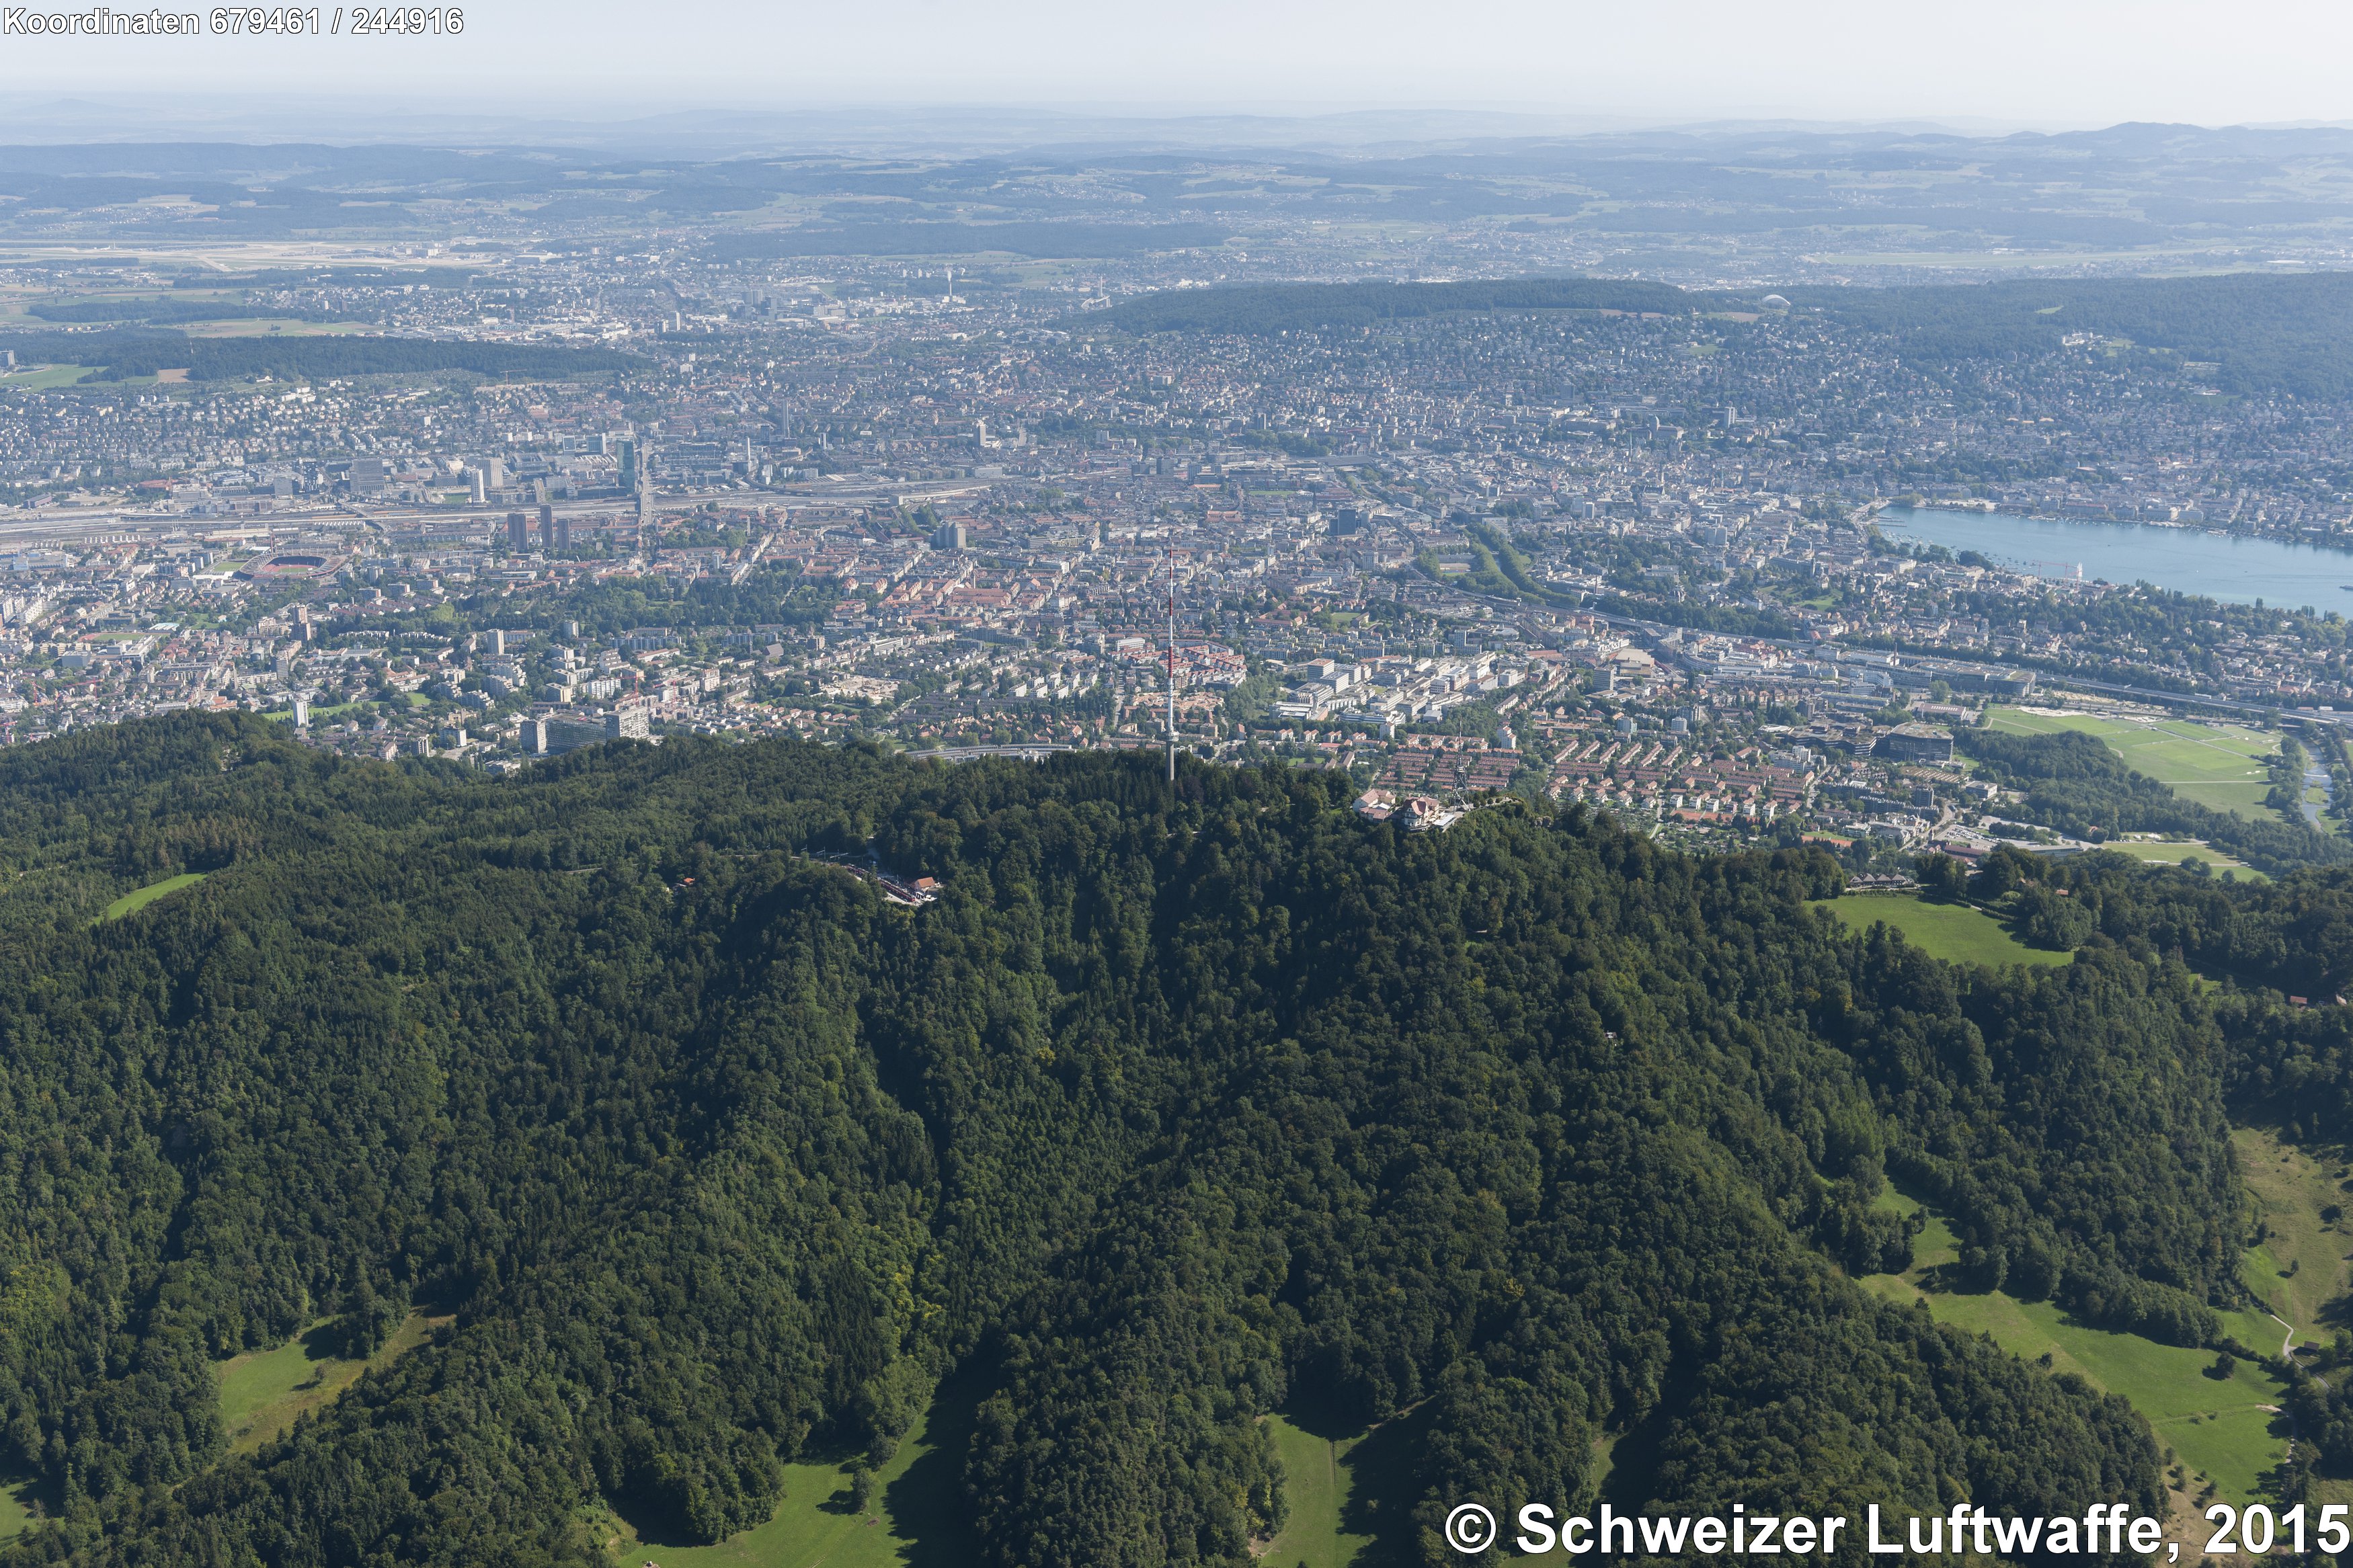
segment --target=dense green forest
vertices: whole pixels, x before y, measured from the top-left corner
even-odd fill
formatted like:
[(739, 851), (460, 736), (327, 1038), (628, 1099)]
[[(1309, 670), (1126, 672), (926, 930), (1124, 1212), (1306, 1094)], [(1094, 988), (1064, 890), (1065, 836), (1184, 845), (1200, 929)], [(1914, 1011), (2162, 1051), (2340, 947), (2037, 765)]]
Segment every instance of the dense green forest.
[[(1813, 849), (1687, 858), (1590, 815), (1503, 805), (1423, 836), (1356, 817), (1344, 775), (1187, 766), (1172, 789), (1152, 758), (1100, 752), (942, 768), (862, 748), (695, 740), (592, 747), (508, 780), (313, 753), (248, 717), (179, 714), (0, 753), (0, 1440), (57, 1502), (0, 1564), (601, 1563), (582, 1510), (603, 1502), (676, 1540), (717, 1540), (767, 1518), (797, 1458), (891, 1454), (950, 1373), (985, 1387), (960, 1474), (974, 1562), (1013, 1567), (1243, 1563), (1288, 1508), (1265, 1414), (1417, 1424), (1389, 1561), (1454, 1562), (1434, 1528), (1450, 1500), (1852, 1513), (1972, 1500), (1999, 1514), (2163, 1508), (2159, 1447), (2128, 1405), (1859, 1289), (1850, 1276), (1903, 1268), (1913, 1231), (1881, 1197), (1891, 1173), (1933, 1199), (1978, 1282), (2179, 1344), (2212, 1343), (2251, 1223), (2224, 1114), (2236, 1102), (2353, 1109), (2353, 1039), (2335, 1010), (2295, 1010), (2274, 988), (2327, 986), (2353, 957), (2345, 871), (2234, 888), (2102, 855), (2059, 868), (2005, 855), (1988, 872), (2085, 921), (2068, 966), (1964, 971), (1808, 907), (1841, 887), (1837, 863)], [(360, 1350), (420, 1306), (453, 1321), (255, 1452), (226, 1453), (214, 1364), (318, 1323)], [(818, 851), (940, 879), (936, 903), (902, 908)], [(121, 893), (190, 870), (208, 876), (121, 919), (96, 919)]]
[(0, 346), (14, 350), (21, 362), (90, 365), (101, 382), (152, 375), (166, 368), (186, 369), (192, 381), (231, 380), (269, 374), (285, 380), (461, 370), (489, 376), (545, 378), (607, 373), (637, 363), (629, 356), (608, 350), (344, 335), (201, 338), (160, 327), (90, 332), (16, 332), (0, 334)]

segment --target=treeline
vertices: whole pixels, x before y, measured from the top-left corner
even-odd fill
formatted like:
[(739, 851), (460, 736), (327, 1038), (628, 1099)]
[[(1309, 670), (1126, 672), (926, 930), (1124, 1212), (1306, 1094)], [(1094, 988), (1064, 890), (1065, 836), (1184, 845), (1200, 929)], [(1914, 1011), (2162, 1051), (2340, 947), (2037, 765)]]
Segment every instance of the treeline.
[(2278, 875), (2298, 867), (2353, 862), (2353, 844), (2303, 821), (2219, 811), (2175, 795), (2167, 785), (2138, 773), (2097, 738), (2075, 731), (2030, 736), (1971, 728), (1957, 734), (1957, 749), (1977, 763), (1979, 776), (2023, 792), (2022, 803), (2009, 809), (2023, 819), (2082, 838), (2140, 832), (2176, 833), (2200, 837), (2268, 874)]
[[(1286, 1407), (1361, 1423), (1412, 1415), (1419, 1439), (1398, 1482), (1408, 1559), (1454, 1561), (1435, 1531), (1446, 1500), (1613, 1502), (1642, 1510), (1936, 1509), (1959, 1495), (1999, 1513), (2163, 1507), (2157, 1445), (2126, 1405), (1862, 1291), (1846, 1275), (1905, 1267), (1910, 1237), (1879, 1200), (1893, 1169), (1951, 1215), (1976, 1279), (2175, 1341), (2211, 1339), (2249, 1224), (2221, 1104), (2242, 1071), (2226, 1047), (2289, 1011), (2250, 990), (2211, 998), (2167, 946), (2099, 940), (2063, 970), (1960, 972), (1810, 909), (1842, 879), (1818, 850), (1683, 858), (1593, 816), (1502, 805), (1427, 836), (1357, 819), (1344, 775), (1187, 766), (1172, 791), (1153, 758), (1099, 753), (944, 767), (786, 741), (592, 747), (506, 781), (311, 753), (251, 717), (182, 714), (0, 753), (0, 1442), (59, 1505), (0, 1563), (601, 1563), (579, 1510), (600, 1497), (690, 1540), (718, 1540), (769, 1515), (794, 1459), (888, 1457), (951, 1372), (986, 1385), (962, 1471), (975, 1560), (995, 1564), (1247, 1563), (1289, 1506), (1261, 1415)], [(454, 1324), (254, 1455), (223, 1457), (214, 1363), (329, 1319), (360, 1343), (411, 1305), (456, 1313)], [(2254, 942), (2270, 890), (2137, 871), (2112, 911), (2179, 895)], [(871, 849), (888, 868), (940, 879), (939, 902), (909, 911), (805, 851)], [(92, 926), (94, 903), (199, 864), (208, 879), (129, 918)]]
[(284, 380), (458, 371), (494, 377), (551, 378), (609, 373), (637, 363), (633, 357), (609, 350), (348, 335), (197, 338), (167, 330), (73, 333), (0, 333), (0, 346), (15, 350), (20, 362), (90, 365), (100, 382), (154, 375), (166, 369), (185, 369), (191, 381), (248, 379), (267, 374)]
[(1164, 291), (1121, 304), (1100, 317), (1086, 319), (1127, 332), (1182, 331), (1259, 335), (1288, 331), (1360, 327), (1388, 321), (1456, 313), (1565, 310), (1691, 315), (1695, 297), (1670, 285), (1644, 281), (1569, 277), (1455, 282), (1264, 285)]

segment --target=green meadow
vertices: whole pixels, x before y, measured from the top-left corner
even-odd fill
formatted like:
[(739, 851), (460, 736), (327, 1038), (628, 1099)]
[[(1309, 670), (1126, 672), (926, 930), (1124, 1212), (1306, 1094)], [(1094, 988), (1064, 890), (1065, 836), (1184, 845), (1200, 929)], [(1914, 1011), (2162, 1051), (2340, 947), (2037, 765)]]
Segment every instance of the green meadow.
[(1362, 1441), (1362, 1435), (1335, 1438), (1310, 1433), (1280, 1414), (1267, 1419), (1283, 1468), (1290, 1511), (1285, 1526), (1266, 1550), (1261, 1560), (1271, 1568), (1345, 1568), (1374, 1537), (1349, 1529), (1356, 1469), (1351, 1458)]
[(452, 1320), (412, 1313), (373, 1357), (346, 1360), (335, 1354), (325, 1320), (301, 1336), (272, 1350), (245, 1353), (219, 1363), (221, 1414), (231, 1453), (251, 1452), (292, 1425), (299, 1416), (330, 1404), (370, 1368), (384, 1366), (427, 1341), (435, 1328)]
[(114, 900), (106, 907), (100, 916), (101, 921), (119, 920), (142, 909), (168, 894), (203, 880), (206, 873), (190, 872), (180, 874), (137, 889)]
[(2179, 866), (2189, 860), (2202, 862), (2212, 873), (2232, 872), (2239, 880), (2269, 880), (2265, 874), (2200, 840), (2131, 839), (2108, 841), (2100, 847), (2105, 850), (2121, 853), (2148, 863)]
[(1827, 910), (1842, 923), (1860, 933), (1883, 921), (1902, 933), (1908, 942), (1946, 962), (2000, 967), (2010, 963), (2063, 964), (2072, 962), (2072, 954), (2032, 948), (2021, 942), (1996, 918), (1968, 905), (1931, 902), (1909, 895), (1867, 894), (1818, 901), (1812, 907)]

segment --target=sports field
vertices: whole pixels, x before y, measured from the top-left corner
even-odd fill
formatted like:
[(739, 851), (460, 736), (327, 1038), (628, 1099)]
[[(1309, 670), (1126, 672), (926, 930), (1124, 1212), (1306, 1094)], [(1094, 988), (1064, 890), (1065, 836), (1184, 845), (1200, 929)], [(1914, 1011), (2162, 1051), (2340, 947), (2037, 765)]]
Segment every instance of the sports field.
[(2072, 962), (2072, 954), (2031, 947), (2017, 940), (1997, 919), (1968, 905), (1926, 902), (1915, 897), (1872, 893), (1815, 902), (1811, 907), (1826, 910), (1858, 933), (1883, 921), (1899, 932), (1913, 945), (1946, 962), (1997, 967), (2010, 963), (2061, 964)]
[(2125, 758), (2135, 770), (2167, 784), (2186, 800), (2253, 818), (2264, 815), (2263, 798), (2269, 788), (2267, 763), (2279, 751), (2276, 736), (2238, 725), (2171, 719), (2143, 721), (2003, 707), (1989, 709), (1987, 727), (2000, 732), (2042, 734), (2072, 730), (2094, 735)]

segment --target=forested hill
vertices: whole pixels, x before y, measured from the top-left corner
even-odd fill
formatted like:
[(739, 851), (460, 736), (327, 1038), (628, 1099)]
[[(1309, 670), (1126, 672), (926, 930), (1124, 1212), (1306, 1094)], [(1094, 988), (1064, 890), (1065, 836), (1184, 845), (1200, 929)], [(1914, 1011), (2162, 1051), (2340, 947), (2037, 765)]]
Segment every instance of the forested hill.
[(1815, 286), (1785, 289), (1792, 303), (1846, 326), (1890, 335), (1903, 358), (1917, 363), (2005, 358), (2049, 352), (2072, 333), (2165, 351), (2188, 361), (2213, 363), (2215, 380), (2232, 391), (2340, 400), (2353, 395), (2353, 274), (2237, 274), (2168, 279), (2025, 279), (1978, 285), (1878, 289)]
[[(64, 1513), (0, 1552), (0, 1563), (601, 1563), (581, 1510), (600, 1499), (688, 1539), (719, 1539), (768, 1517), (796, 1456), (890, 1451), (951, 1368), (987, 1386), (962, 1470), (973, 1541), (956, 1560), (1027, 1568), (1244, 1563), (1288, 1504), (1261, 1415), (1284, 1406), (1345, 1426), (1415, 1412), (1405, 1557), (1451, 1562), (1432, 1528), (1451, 1499), (1856, 1513), (1868, 1504), (2078, 1514), (2095, 1499), (2161, 1510), (2158, 1448), (2129, 1406), (1863, 1292), (1847, 1276), (1902, 1266), (1910, 1235), (1878, 1196), (1891, 1169), (1932, 1195), (1981, 1279), (2176, 1343), (2211, 1341), (2249, 1225), (2222, 1112), (2232, 1051), (2268, 1052), (2263, 1083), (2339, 1059), (2341, 1039), (2282, 1034), (2257, 992), (2211, 988), (2127, 929), (2055, 970), (1957, 971), (1807, 909), (1839, 876), (1816, 852), (1685, 859), (1588, 817), (1499, 806), (1424, 837), (1356, 819), (1336, 775), (1187, 768), (1172, 795), (1152, 759), (1101, 754), (944, 768), (787, 742), (596, 747), (508, 781), (318, 756), (246, 718), (182, 715), (0, 753), (0, 1404), (8, 1458), (46, 1478)], [(257, 1452), (225, 1455), (214, 1363), (315, 1322), (365, 1346), (414, 1305), (454, 1322)], [(2231, 927), (2238, 895), (2166, 872), (2080, 895), (2124, 928), (2171, 883), (2203, 930)], [(910, 910), (814, 854), (871, 846), (884, 867), (940, 879), (939, 901)], [(117, 894), (189, 869), (208, 877), (123, 919), (93, 920)], [(2309, 873), (2264, 895), (2324, 905), (2344, 888)]]
[[(2230, 391), (2338, 400), (2353, 395), (2353, 273), (2274, 276), (2244, 273), (2168, 279), (2020, 279), (1993, 283), (1885, 288), (1831, 285), (1786, 286), (1781, 291), (1800, 320), (1883, 341), (1904, 361), (1921, 365), (2056, 353), (2070, 337), (2158, 353), (2164, 364), (2211, 363), (2211, 377)], [(1350, 329), (1440, 315), (1577, 310), (1690, 319), (1700, 313), (1746, 320), (1764, 309), (1765, 290), (1688, 290), (1656, 281), (1573, 277), (1452, 281), (1249, 285), (1164, 290), (1127, 301), (1085, 321), (1134, 333), (1176, 331), (1250, 335)]]

